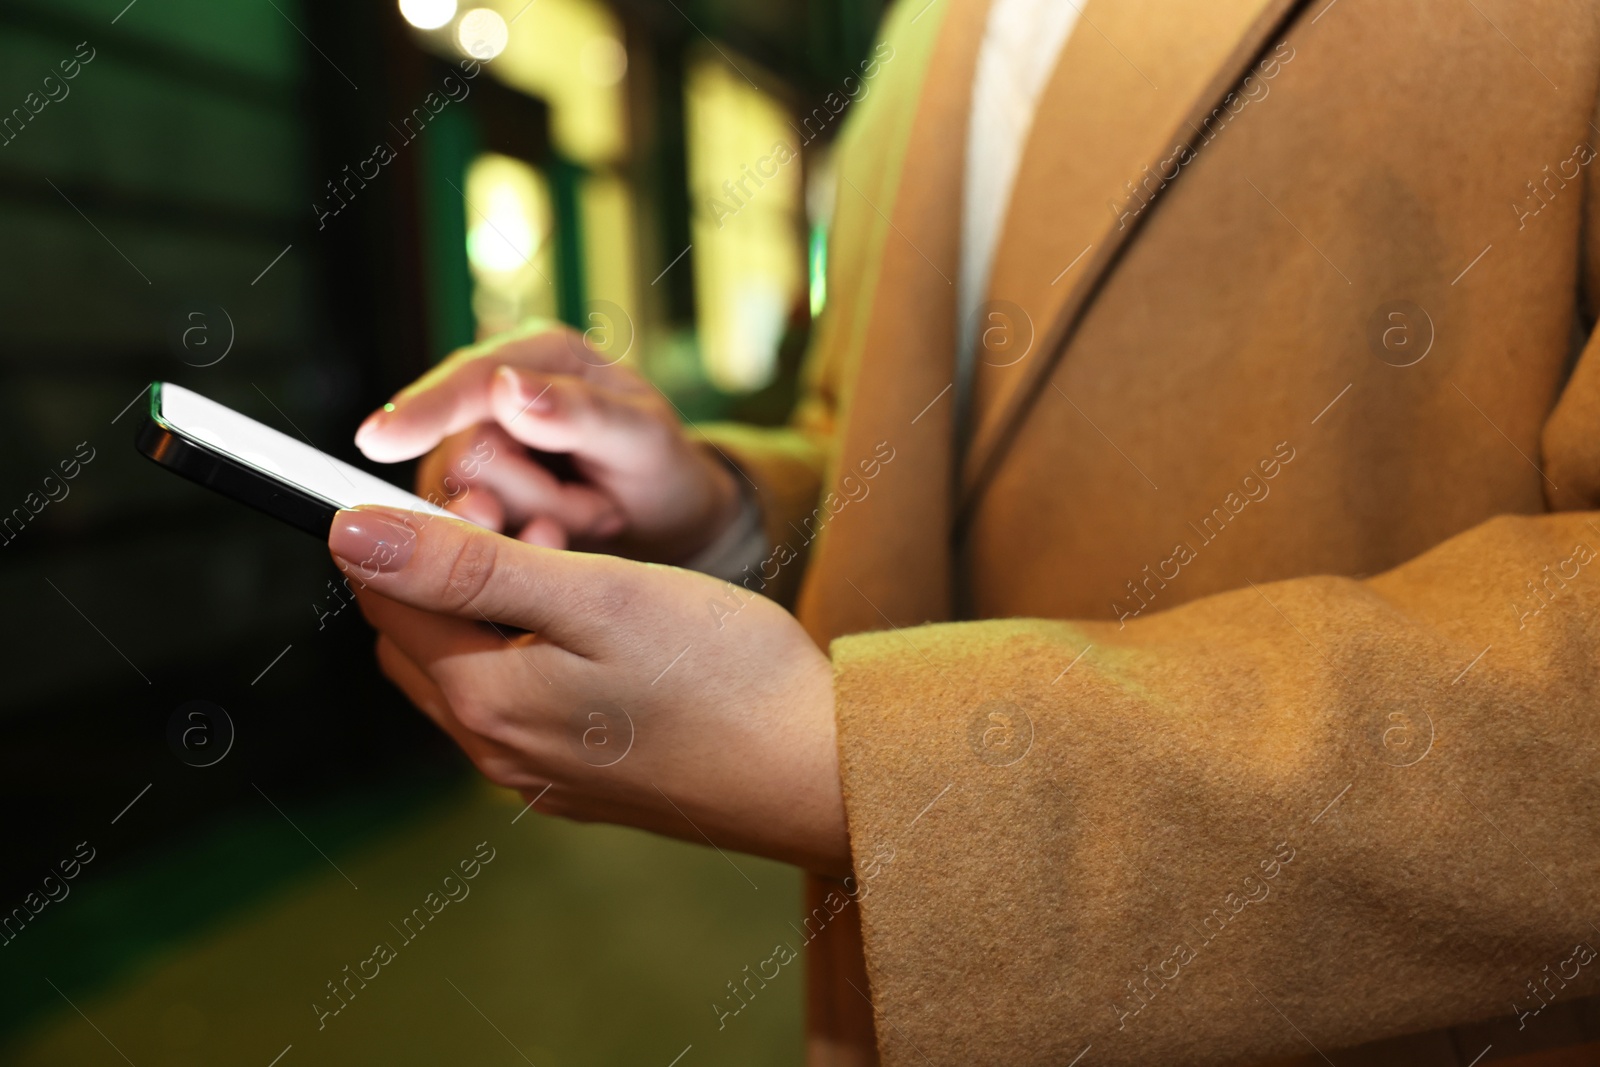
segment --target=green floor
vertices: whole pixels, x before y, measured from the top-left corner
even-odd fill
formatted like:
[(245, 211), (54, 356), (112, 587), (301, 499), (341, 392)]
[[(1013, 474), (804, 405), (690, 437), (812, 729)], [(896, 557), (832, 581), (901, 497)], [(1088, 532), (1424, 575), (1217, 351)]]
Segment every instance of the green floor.
[[(720, 1030), (712, 1004), (727, 1001), (727, 983), (770, 956), (780, 940), (799, 945), (789, 924), (798, 911), (799, 876), (790, 868), (610, 827), (577, 826), (529, 813), (509, 794), (480, 785), (451, 791), (359, 845), (340, 847), (333, 814), (288, 810), (310, 838), (329, 851), (326, 862), (284, 822), (258, 829), (308, 853), (314, 864), (178, 939), (156, 936), (119, 971), (97, 960), (129, 958), (84, 939), (139, 941), (141, 916), (121, 915), (114, 927), (96, 923), (134, 899), (126, 884), (95, 884), (89, 867), (72, 896), (49, 909), (0, 958), (11, 1001), (37, 1005), (0, 1051), (0, 1062), (16, 1067), (135, 1064), (139, 1067), (233, 1064), (286, 1067), (327, 1064), (612, 1065), (793, 1065), (801, 1062), (801, 970), (789, 966)], [(448, 903), (407, 943), (397, 928), (484, 841), (495, 852), (459, 900)], [(320, 1028), (314, 1002), (337, 1007), (326, 983), (346, 977), (345, 966), (377, 974)], [(205, 898), (208, 878), (227, 888), (228, 872), (200, 867), (159, 899)], [(394, 949), (387, 964), (366, 963), (378, 941)], [(136, 891), (148, 897), (168, 875), (153, 875)], [(158, 926), (159, 900), (145, 906)]]

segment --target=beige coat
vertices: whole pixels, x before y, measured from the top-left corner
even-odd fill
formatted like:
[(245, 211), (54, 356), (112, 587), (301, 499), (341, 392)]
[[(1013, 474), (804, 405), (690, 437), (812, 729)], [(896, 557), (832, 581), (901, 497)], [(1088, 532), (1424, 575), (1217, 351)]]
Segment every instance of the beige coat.
[[(842, 774), (858, 876), (847, 885), (812, 883), (810, 1048), (813, 1064), (872, 1063), (907, 1065), (1252, 1063), (1303, 1055), (1305, 1062), (1461, 1064), (1600, 1039), (1586, 995), (1600, 985), (1600, 521), (1600, 355), (1588, 338), (1600, 289), (1594, 158), (1600, 6), (1589, 0), (1090, 0), (1040, 103), (996, 257), (967, 445), (954, 424), (955, 287), (966, 118), (986, 0), (901, 0), (887, 23), (883, 66), (844, 135), (826, 312), (813, 348), (808, 396), (790, 432), (714, 431), (759, 487), (777, 550), (766, 572), (835, 661)], [(1599, 1063), (1594, 1046), (1516, 1063)]]

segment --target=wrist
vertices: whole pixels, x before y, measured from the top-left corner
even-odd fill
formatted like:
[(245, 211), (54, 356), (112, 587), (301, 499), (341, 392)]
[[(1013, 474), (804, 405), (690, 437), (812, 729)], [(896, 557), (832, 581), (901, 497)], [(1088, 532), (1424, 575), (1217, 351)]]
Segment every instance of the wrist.
[(735, 524), (746, 510), (747, 498), (740, 475), (728, 462), (708, 448), (699, 450), (709, 472), (711, 499), (705, 527), (709, 534), (699, 547), (703, 549)]
[(812, 750), (809, 760), (792, 751), (796, 763), (810, 768), (804, 785), (797, 783), (791, 795), (798, 801), (797, 808), (805, 813), (802, 831), (793, 842), (794, 862), (812, 874), (831, 878), (842, 878), (852, 874), (852, 861), (838, 747), (833, 669), (831, 661), (819, 649), (804, 682), (795, 685), (796, 696), (807, 707), (805, 736), (811, 739)]
[(726, 561), (739, 554), (740, 546), (752, 538), (761, 539), (760, 513), (751, 495), (746, 492), (739, 473), (710, 449), (699, 449), (698, 454), (704, 470), (704, 500), (697, 517), (681, 539), (677, 550), (669, 561), (684, 568), (724, 577)]

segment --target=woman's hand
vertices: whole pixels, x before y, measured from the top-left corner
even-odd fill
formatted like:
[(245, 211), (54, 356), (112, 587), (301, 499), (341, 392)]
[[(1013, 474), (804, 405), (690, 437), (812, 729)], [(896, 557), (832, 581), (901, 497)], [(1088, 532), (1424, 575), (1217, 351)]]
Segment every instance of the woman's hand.
[[(520, 333), (458, 351), (369, 417), (357, 431), (356, 443), (370, 459), (390, 463), (430, 453), (418, 470), (418, 493), (452, 497), (451, 509), (476, 523), (548, 548), (579, 547), (658, 562), (681, 563), (709, 544), (739, 516), (741, 501), (736, 477), (710, 448), (689, 439), (669, 401), (638, 374), (586, 344), (585, 337), (564, 326), (542, 322)], [(561, 481), (523, 448), (567, 455), (582, 480)], [(451, 475), (473, 488), (462, 496), (448, 490)], [(494, 449), (490, 462), (469, 462), (467, 457), (487, 455), (484, 444)]]
[(550, 550), (508, 538), (465, 522), (376, 507), (338, 513), (328, 541), (337, 564), (350, 576), (367, 619), (379, 631), (378, 656), (388, 678), (451, 735), (490, 779), (520, 791), (546, 813), (625, 824), (783, 860), (822, 874), (847, 875), (850, 861), (835, 742), (830, 662), (788, 612), (766, 598), (692, 572), (603, 556)]

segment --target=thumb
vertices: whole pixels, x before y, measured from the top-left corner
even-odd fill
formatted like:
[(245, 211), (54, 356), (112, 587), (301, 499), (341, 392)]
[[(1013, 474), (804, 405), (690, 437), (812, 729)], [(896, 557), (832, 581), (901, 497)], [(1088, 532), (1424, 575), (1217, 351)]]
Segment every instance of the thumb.
[(381, 596), (426, 611), (482, 622), (505, 624), (539, 634), (574, 652), (587, 655), (604, 603), (616, 603), (626, 576), (594, 557), (537, 547), (462, 521), (384, 507), (366, 506), (336, 513), (327, 543), (339, 567)]

